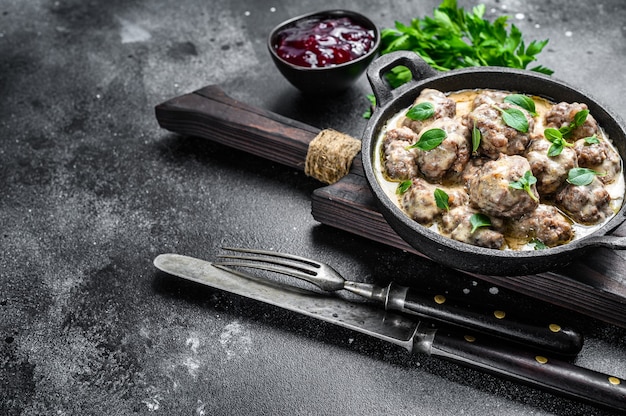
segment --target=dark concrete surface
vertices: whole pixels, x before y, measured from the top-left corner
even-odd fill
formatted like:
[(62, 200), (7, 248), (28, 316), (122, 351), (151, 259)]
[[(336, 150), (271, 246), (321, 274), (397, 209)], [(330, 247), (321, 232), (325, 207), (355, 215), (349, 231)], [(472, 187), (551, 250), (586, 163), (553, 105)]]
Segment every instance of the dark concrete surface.
[[(153, 114), (155, 104), (210, 84), (219, 84), (230, 96), (318, 127), (332, 127), (358, 137), (367, 122), (359, 116), (367, 108), (365, 79), (343, 96), (322, 102), (304, 98), (275, 71), (265, 47), (265, 36), (274, 25), (291, 16), (328, 8), (346, 8), (364, 12), (382, 27), (430, 13), (439, 1), (278, 1), (0, 0), (0, 249), (0, 415), (295, 415), (389, 414), (394, 415), (604, 415), (608, 412), (423, 356), (410, 356), (398, 348), (259, 304), (178, 281), (155, 271), (151, 260), (161, 252), (175, 252), (211, 259), (225, 243), (288, 251), (333, 263), (339, 270), (358, 279), (382, 282), (410, 277), (415, 285), (448, 278), (460, 288), (496, 292), (483, 282), (456, 280), (440, 267), (410, 255), (316, 223), (310, 215), (310, 195), (320, 184), (298, 172), (200, 139), (180, 137), (159, 129)], [(622, 1), (487, 0), (489, 17), (507, 13), (529, 39), (551, 39), (539, 62), (556, 70), (555, 77), (583, 87), (624, 118), (626, 47), (626, 6)], [(538, 309), (577, 323), (588, 338), (576, 363), (626, 378), (626, 330), (570, 312), (543, 306)], [(524, 305), (529, 300), (499, 291), (513, 302)], [(460, 1), (468, 9), (477, 3)]]

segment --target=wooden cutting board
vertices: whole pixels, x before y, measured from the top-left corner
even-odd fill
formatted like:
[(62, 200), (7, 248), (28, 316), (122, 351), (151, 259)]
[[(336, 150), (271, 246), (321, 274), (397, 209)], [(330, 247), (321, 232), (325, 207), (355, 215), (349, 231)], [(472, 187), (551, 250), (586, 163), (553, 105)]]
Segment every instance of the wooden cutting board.
[[(175, 133), (205, 138), (303, 171), (309, 143), (320, 133), (319, 129), (262, 109), (229, 98), (218, 86), (209, 86), (188, 94), (174, 98), (156, 106), (155, 113), (160, 126)], [(626, 252), (597, 248), (562, 270), (536, 275), (503, 277), (470, 274), (475, 278), (578, 312), (621, 327), (626, 327)], [(419, 252), (403, 241), (389, 226), (377, 208), (376, 202), (365, 179), (359, 154), (354, 160), (349, 173), (337, 182), (315, 190), (312, 196), (312, 215), (318, 222), (421, 256)], [(626, 223), (612, 234), (622, 236), (626, 235)]]

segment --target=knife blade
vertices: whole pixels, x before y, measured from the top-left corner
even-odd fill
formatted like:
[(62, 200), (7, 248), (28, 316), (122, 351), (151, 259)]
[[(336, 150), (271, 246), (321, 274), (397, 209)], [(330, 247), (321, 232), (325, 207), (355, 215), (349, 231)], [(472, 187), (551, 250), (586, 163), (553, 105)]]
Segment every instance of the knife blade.
[(356, 303), (277, 283), (246, 274), (218, 268), (208, 261), (177, 254), (161, 254), (154, 259), (154, 265), (160, 270), (172, 275), (217, 289), (265, 303), (362, 333), (399, 346), (412, 353), (421, 353), (440, 358), (527, 384), (550, 392), (612, 409), (626, 410), (626, 380), (579, 366), (506, 343), (496, 341), (491, 338), (467, 333), (457, 333), (437, 330), (405, 316), (381, 309), (365, 303)]

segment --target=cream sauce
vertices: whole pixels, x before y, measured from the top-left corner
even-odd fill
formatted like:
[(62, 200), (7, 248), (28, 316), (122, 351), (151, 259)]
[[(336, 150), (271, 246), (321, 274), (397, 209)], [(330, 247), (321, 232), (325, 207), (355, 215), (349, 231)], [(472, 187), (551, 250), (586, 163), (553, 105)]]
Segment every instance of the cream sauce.
[[(387, 121), (376, 140), (375, 153), (381, 157), (375, 157), (373, 163), (375, 172), (379, 183), (389, 198), (401, 209), (398, 196), (396, 192), (400, 181), (389, 179), (384, 173), (382, 145), (383, 139), (388, 130), (401, 126), (402, 120), (412, 105), (400, 111)], [(613, 212), (617, 213), (623, 204), (626, 186), (623, 171), (623, 158), (621, 158), (622, 164), (619, 173), (614, 181), (604, 185), (611, 198), (610, 206)], [(456, 102), (456, 119), (471, 112), (473, 102), (477, 95), (486, 90), (464, 90), (445, 94)], [(533, 133), (542, 135), (545, 128), (544, 121), (544, 116), (555, 103), (538, 96), (531, 96), (535, 103), (537, 116), (534, 118), (535, 122)], [(571, 221), (574, 232), (574, 237), (572, 241), (590, 234), (607, 222), (610, 218), (596, 224), (588, 225), (578, 223), (563, 213)], [(516, 241), (507, 236), (508, 246), (515, 246), (514, 250), (534, 250), (535, 246), (524, 241)], [(617, 150), (606, 133), (599, 127), (603, 137), (614, 151), (619, 154)], [(438, 223), (435, 222), (427, 228), (439, 233)], [(514, 249), (507, 246), (507, 250)]]

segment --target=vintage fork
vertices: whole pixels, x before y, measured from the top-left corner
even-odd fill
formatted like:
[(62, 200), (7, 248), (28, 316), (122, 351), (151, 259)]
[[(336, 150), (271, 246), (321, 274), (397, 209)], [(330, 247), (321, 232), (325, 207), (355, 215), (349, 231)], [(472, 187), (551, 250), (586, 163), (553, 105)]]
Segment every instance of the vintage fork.
[(415, 289), (399, 285), (393, 282), (385, 287), (347, 280), (329, 265), (310, 259), (295, 255), (265, 250), (229, 247), (222, 249), (242, 254), (226, 254), (218, 256), (219, 260), (212, 263), (216, 266), (224, 268), (242, 267), (268, 271), (290, 276), (306, 281), (327, 292), (345, 290), (384, 305), (385, 309), (398, 311), (436, 322), (460, 327), (539, 349), (565, 355), (573, 355), (578, 353), (582, 347), (583, 339), (582, 335), (574, 329), (554, 323), (541, 324), (510, 318), (503, 309), (488, 311), (457, 306), (442, 294), (433, 295), (421, 292)]

